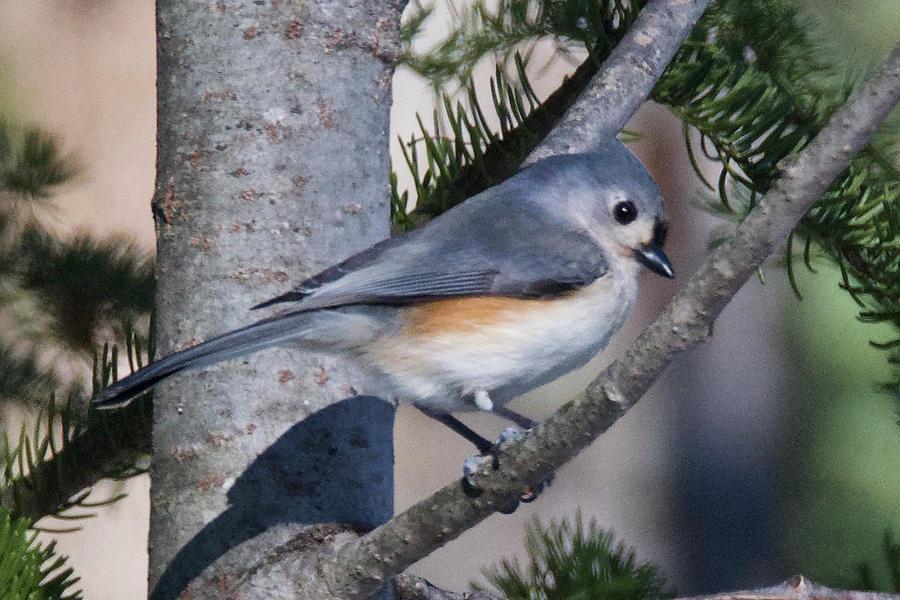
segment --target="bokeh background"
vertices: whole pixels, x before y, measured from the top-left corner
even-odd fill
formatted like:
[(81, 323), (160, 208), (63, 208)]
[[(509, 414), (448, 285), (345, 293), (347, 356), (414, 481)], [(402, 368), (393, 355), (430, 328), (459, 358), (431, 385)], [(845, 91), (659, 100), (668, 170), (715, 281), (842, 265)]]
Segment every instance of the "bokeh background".
[[(573, 516), (578, 507), (636, 550), (639, 559), (655, 563), (682, 595), (771, 584), (800, 572), (832, 585), (853, 585), (857, 564), (867, 561), (887, 583), (881, 548), (884, 531), (900, 526), (900, 436), (895, 401), (876, 388), (889, 374), (884, 353), (870, 347), (868, 340), (886, 338), (886, 331), (856, 322), (853, 302), (836, 286), (840, 275), (819, 264), (816, 273), (799, 272), (802, 303), (790, 292), (783, 266), (773, 262), (765, 268), (765, 281), (751, 280), (721, 315), (711, 342), (680, 357), (639, 405), (577, 459), (564, 467), (543, 497), (510, 516), (494, 516), (412, 568), (439, 586), (464, 591), (484, 566), (523, 553), (524, 524), (536, 516), (545, 521)], [(42, 207), (37, 217), (61, 237), (86, 229), (98, 234), (127, 233), (149, 254), (155, 248), (150, 203), (153, 188), (155, 145), (155, 43), (153, 2), (138, 0), (0, 0), (0, 116), (19, 122), (36, 124), (55, 135), (80, 166), (79, 174)], [(668, 250), (680, 278), (672, 283), (647, 275), (639, 306), (609, 349), (585, 369), (517, 401), (513, 407), (540, 420), (583, 385), (649, 322), (699, 263), (718, 220), (696, 206), (703, 195), (687, 161), (679, 122), (655, 105), (646, 105), (628, 127), (644, 135), (633, 147), (662, 186), (673, 225)], [(124, 483), (103, 482), (94, 492), (99, 499), (126, 488), (128, 498), (103, 509), (78, 532), (53, 536), (80, 576), (87, 600), (146, 598), (147, 477)], [(855, 76), (884, 55), (900, 36), (900, 3), (896, 0), (808, 0), (803, 6), (822, 43), (822, 51)], [(395, 426), (397, 512), (458, 477), (459, 466), (472, 450), (462, 439), (403, 406)], [(416, 129), (415, 113), (430, 116), (433, 99), (426, 85), (401, 69), (395, 78), (394, 132), (406, 138)], [(15, 432), (26, 413), (4, 400), (3, 426)], [(504, 426), (486, 415), (464, 418), (488, 436)], [(552, 68), (537, 83), (539, 96), (551, 92), (560, 75)]]

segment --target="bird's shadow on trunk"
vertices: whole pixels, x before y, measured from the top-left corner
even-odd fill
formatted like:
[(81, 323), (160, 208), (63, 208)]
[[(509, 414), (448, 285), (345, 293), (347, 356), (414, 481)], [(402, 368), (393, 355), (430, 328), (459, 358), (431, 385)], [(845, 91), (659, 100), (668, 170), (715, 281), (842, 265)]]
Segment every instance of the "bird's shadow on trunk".
[(358, 396), (343, 400), (315, 413), (292, 427), (254, 461), (235, 482), (226, 495), (230, 506), (192, 538), (178, 553), (161, 576), (151, 595), (151, 600), (176, 600), (187, 585), (212, 563), (236, 546), (279, 524), (351, 523), (359, 529), (368, 530), (389, 519), (393, 512), (393, 429), (394, 407), (380, 398)]

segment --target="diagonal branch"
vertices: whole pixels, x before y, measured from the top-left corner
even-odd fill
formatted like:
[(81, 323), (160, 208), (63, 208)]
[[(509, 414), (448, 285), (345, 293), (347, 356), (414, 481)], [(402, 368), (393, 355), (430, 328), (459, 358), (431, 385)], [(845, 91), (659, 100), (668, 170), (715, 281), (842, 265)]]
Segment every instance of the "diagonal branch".
[(675, 600), (814, 600), (826, 598), (849, 600), (900, 600), (900, 595), (894, 593), (870, 591), (846, 590), (831, 588), (812, 581), (801, 575), (797, 575), (778, 585), (759, 589), (715, 594), (677, 599)]
[(600, 70), (575, 103), (525, 162), (526, 166), (548, 156), (582, 152), (596, 147), (600, 141), (618, 133), (650, 94), (654, 86), (711, 1), (707, 0), (656, 0), (647, 3), (622, 39), (612, 51)]
[(559, 409), (545, 424), (504, 452), (501, 470), (481, 473), (478, 483), (486, 492), (475, 501), (465, 496), (458, 485), (449, 485), (358, 540), (347, 544), (336, 554), (319, 565), (333, 594), (343, 598), (366, 596), (390, 577), (468, 529), (517, 496), (525, 484), (537, 484), (588, 445), (634, 405), (677, 354), (710, 338), (713, 322), (724, 306), (770, 253), (782, 243), (790, 229), (869, 140), (874, 131), (900, 100), (900, 43), (877, 72), (835, 115), (819, 134), (791, 163), (782, 166), (780, 179), (726, 242), (713, 251), (659, 318), (640, 335), (627, 353), (608, 367), (585, 391)]
[[(798, 575), (778, 585), (752, 590), (722, 593), (684, 598), (678, 598), (674, 600), (813, 600), (826, 598), (848, 600), (900, 600), (900, 594), (878, 592), (835, 589), (818, 584)], [(499, 600), (495, 596), (480, 591), (470, 595), (458, 594), (440, 589), (421, 578), (404, 574), (396, 578), (395, 587), (400, 600)]]

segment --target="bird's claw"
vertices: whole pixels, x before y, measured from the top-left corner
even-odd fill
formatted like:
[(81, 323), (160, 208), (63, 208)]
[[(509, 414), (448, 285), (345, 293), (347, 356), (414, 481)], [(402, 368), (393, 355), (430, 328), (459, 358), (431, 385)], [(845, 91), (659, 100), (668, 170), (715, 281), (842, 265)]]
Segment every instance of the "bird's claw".
[[(461, 486), (466, 496), (473, 498), (479, 497), (484, 491), (475, 481), (474, 477), (476, 473), (486, 462), (490, 460), (491, 468), (496, 470), (499, 466), (499, 458), (503, 444), (520, 439), (525, 434), (517, 428), (510, 426), (501, 433), (497, 441), (486, 453), (470, 457), (463, 463), (463, 476), (461, 480)], [(511, 514), (517, 509), (520, 503), (530, 503), (536, 500), (545, 487), (549, 487), (553, 479), (552, 473), (546, 480), (534, 487), (527, 486), (520, 497), (509, 506), (498, 508), (498, 512), (505, 514)]]
[(552, 472), (546, 479), (535, 486), (536, 487), (527, 486), (523, 493), (518, 500), (523, 503), (530, 503), (535, 501), (545, 488), (551, 486), (555, 476)]
[(493, 470), (499, 467), (499, 455), (492, 450), (485, 454), (472, 456), (466, 459), (463, 464), (463, 475), (461, 483), (464, 492), (468, 497), (475, 498), (479, 496), (483, 493), (483, 489), (474, 481), (474, 476), (481, 466), (490, 460)]
[(517, 441), (525, 435), (521, 430), (514, 426), (507, 426), (501, 433), (494, 445), (494, 449), (496, 449), (496, 453), (500, 453), (500, 448), (504, 443), (509, 442)]

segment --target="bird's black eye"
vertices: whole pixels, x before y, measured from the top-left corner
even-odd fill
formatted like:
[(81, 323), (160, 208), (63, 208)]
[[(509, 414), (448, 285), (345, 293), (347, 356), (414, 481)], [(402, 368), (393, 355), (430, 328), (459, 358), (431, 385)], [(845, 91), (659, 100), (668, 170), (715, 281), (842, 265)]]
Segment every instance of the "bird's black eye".
[(634, 221), (638, 215), (637, 209), (633, 202), (629, 201), (624, 201), (615, 205), (613, 209), (613, 215), (615, 219), (619, 224), (626, 225)]

